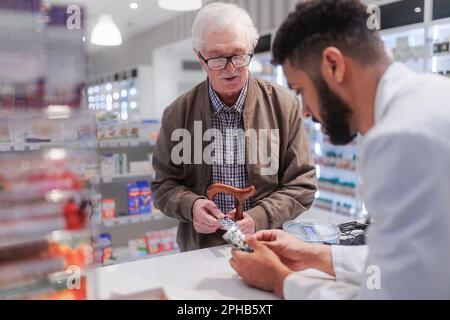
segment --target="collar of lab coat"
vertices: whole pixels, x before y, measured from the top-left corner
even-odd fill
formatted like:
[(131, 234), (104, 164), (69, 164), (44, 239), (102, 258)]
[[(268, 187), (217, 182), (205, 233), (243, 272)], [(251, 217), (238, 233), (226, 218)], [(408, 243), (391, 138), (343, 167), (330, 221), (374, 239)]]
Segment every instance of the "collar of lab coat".
[(394, 61), (386, 70), (379, 82), (377, 87), (375, 103), (375, 123), (378, 123), (385, 115), (390, 105), (392, 105), (392, 101), (401, 95), (404, 90), (408, 87), (408, 83), (413, 80), (417, 76), (414, 72), (404, 65)]

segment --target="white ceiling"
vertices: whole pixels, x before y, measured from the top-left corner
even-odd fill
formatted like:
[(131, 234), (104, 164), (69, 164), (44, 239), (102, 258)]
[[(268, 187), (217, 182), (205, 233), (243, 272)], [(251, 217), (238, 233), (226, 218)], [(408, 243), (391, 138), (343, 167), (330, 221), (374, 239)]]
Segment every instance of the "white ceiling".
[[(45, 0), (45, 1), (56, 5), (60, 4), (65, 5), (70, 5), (77, 4), (85, 10), (86, 26), (86, 38), (89, 40), (92, 29), (96, 23), (101, 13), (108, 13), (112, 15), (115, 22), (118, 26), (124, 40), (133, 35), (166, 21), (183, 13), (183, 12), (170, 11), (160, 8), (157, 0)], [(130, 9), (130, 2), (138, 2), (138, 8), (134, 10)], [(88, 44), (89, 51), (105, 48)]]

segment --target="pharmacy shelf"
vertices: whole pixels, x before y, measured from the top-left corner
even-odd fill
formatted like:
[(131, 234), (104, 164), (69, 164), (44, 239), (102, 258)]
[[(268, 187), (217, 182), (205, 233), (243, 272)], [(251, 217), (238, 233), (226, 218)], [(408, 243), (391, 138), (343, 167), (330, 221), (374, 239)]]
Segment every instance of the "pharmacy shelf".
[(9, 143), (0, 143), (0, 152), (23, 151), (35, 151), (43, 149), (56, 148), (72, 148), (76, 149), (95, 148), (97, 147), (97, 141), (89, 141), (83, 142), (75, 141), (73, 142), (53, 142), (31, 143), (17, 143), (13, 144)]
[(346, 172), (357, 173), (356, 169), (352, 168), (348, 168), (332, 166), (324, 164), (317, 163), (316, 165), (317, 165), (322, 168), (328, 168), (339, 171), (340, 172)]
[[(177, 250), (174, 250), (172, 251), (167, 251), (154, 254), (146, 255), (144, 256), (132, 257), (128, 255), (121, 254), (119, 258), (109, 261), (104, 264), (96, 264), (95, 267), (102, 267), (114, 265), (131, 262), (143, 260), (153, 258), (159, 257), (166, 256), (178, 253), (181, 251)], [(128, 247), (120, 247), (118, 248), (113, 248), (113, 254), (118, 251), (123, 252), (128, 252)]]
[(330, 198), (334, 198), (335, 196), (339, 196), (340, 198), (345, 199), (349, 201), (355, 202), (356, 201), (355, 196), (356, 198), (356, 190), (355, 188), (355, 193), (347, 193), (334, 190), (331, 189), (326, 187), (324, 188), (323, 186), (319, 185), (320, 191), (319, 189), (321, 197), (327, 198), (326, 197)]
[(98, 142), (94, 141), (78, 142), (80, 141), (68, 142), (51, 142), (29, 143), (0, 143), (0, 152), (23, 151), (34, 151), (43, 149), (54, 148), (72, 148), (76, 149), (91, 148), (110, 148), (133, 147), (144, 147), (153, 146), (156, 144), (152, 141), (128, 140), (112, 140), (110, 141), (102, 141)]
[(8, 242), (0, 242), (0, 259), (5, 252), (12, 252), (20, 250), (27, 247), (29, 248), (35, 246), (38, 248), (43, 246), (44, 244), (59, 243), (72, 244), (82, 242), (89, 242), (90, 240), (91, 234), (90, 230), (86, 229), (80, 230), (56, 230), (48, 232), (44, 232), (41, 236), (36, 236), (32, 237), (24, 238), (20, 240), (12, 240)]
[(119, 217), (107, 219), (104, 219), (102, 223), (103, 226), (108, 228), (118, 226), (139, 223), (143, 222), (158, 221), (162, 221), (170, 219), (162, 213), (160, 212), (154, 212), (150, 214), (131, 215)]
[[(53, 231), (44, 236), (33, 239), (25, 239), (22, 241), (8, 244), (0, 247), (0, 261), (13, 264), (17, 261), (23, 263), (26, 259), (37, 256), (41, 253), (47, 255), (50, 250), (52, 244), (65, 244), (75, 248), (79, 243), (89, 243), (91, 238), (90, 230), (84, 229), (82, 230), (63, 230)], [(3, 286), (0, 290), (0, 300), (9, 299), (26, 299), (30, 297), (37, 297), (55, 293), (61, 291), (67, 290), (67, 281), (70, 275), (63, 270), (52, 272), (47, 274), (35, 275), (30, 278), (19, 281), (7, 287)], [(85, 276), (85, 269), (81, 268), (81, 276)]]
[[(33, 296), (43, 296), (61, 291), (67, 290), (67, 281), (69, 280), (70, 274), (63, 271), (49, 274), (40, 278), (25, 284), (20, 284), (13, 287), (0, 290), (0, 300), (21, 299), (26, 299)], [(85, 270), (81, 270), (81, 275), (85, 276), (86, 273)]]
[(127, 182), (133, 179), (146, 178), (144, 179), (153, 180), (154, 178), (153, 173), (149, 172), (142, 172), (140, 173), (132, 173), (122, 174), (110, 176), (102, 176), (101, 178), (101, 182), (104, 183)]
[(99, 141), (98, 143), (98, 147), (101, 148), (111, 148), (130, 147), (140, 147), (153, 146), (156, 144), (152, 141), (143, 141), (136, 139), (125, 140), (127, 139), (123, 140), (107, 140)]

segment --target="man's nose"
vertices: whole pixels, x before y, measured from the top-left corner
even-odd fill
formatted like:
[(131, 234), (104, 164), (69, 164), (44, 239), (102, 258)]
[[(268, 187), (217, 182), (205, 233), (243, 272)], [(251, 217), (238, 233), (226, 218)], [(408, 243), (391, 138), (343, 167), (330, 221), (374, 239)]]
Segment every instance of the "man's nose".
[(225, 70), (230, 73), (235, 71), (236, 68), (234, 66), (231, 60), (228, 60), (226, 66), (225, 65)]

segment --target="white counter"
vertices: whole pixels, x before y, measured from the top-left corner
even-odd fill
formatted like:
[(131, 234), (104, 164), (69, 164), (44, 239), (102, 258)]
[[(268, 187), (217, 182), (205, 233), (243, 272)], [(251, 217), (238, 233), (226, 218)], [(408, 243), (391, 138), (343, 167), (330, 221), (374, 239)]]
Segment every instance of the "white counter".
[[(87, 272), (88, 279), (88, 299), (110, 299), (112, 291), (123, 285), (131, 287), (144, 283), (159, 285), (165, 288), (179, 288), (178, 296), (184, 299), (256, 299), (278, 299), (274, 294), (249, 287), (242, 282), (229, 264), (231, 247), (227, 245), (166, 256), (93, 269)], [(311, 210), (302, 215), (301, 218), (312, 218), (335, 223), (342, 223), (353, 219), (347, 217), (332, 215), (325, 211), (319, 210)], [(317, 276), (325, 276), (317, 270), (307, 270), (301, 273)]]

